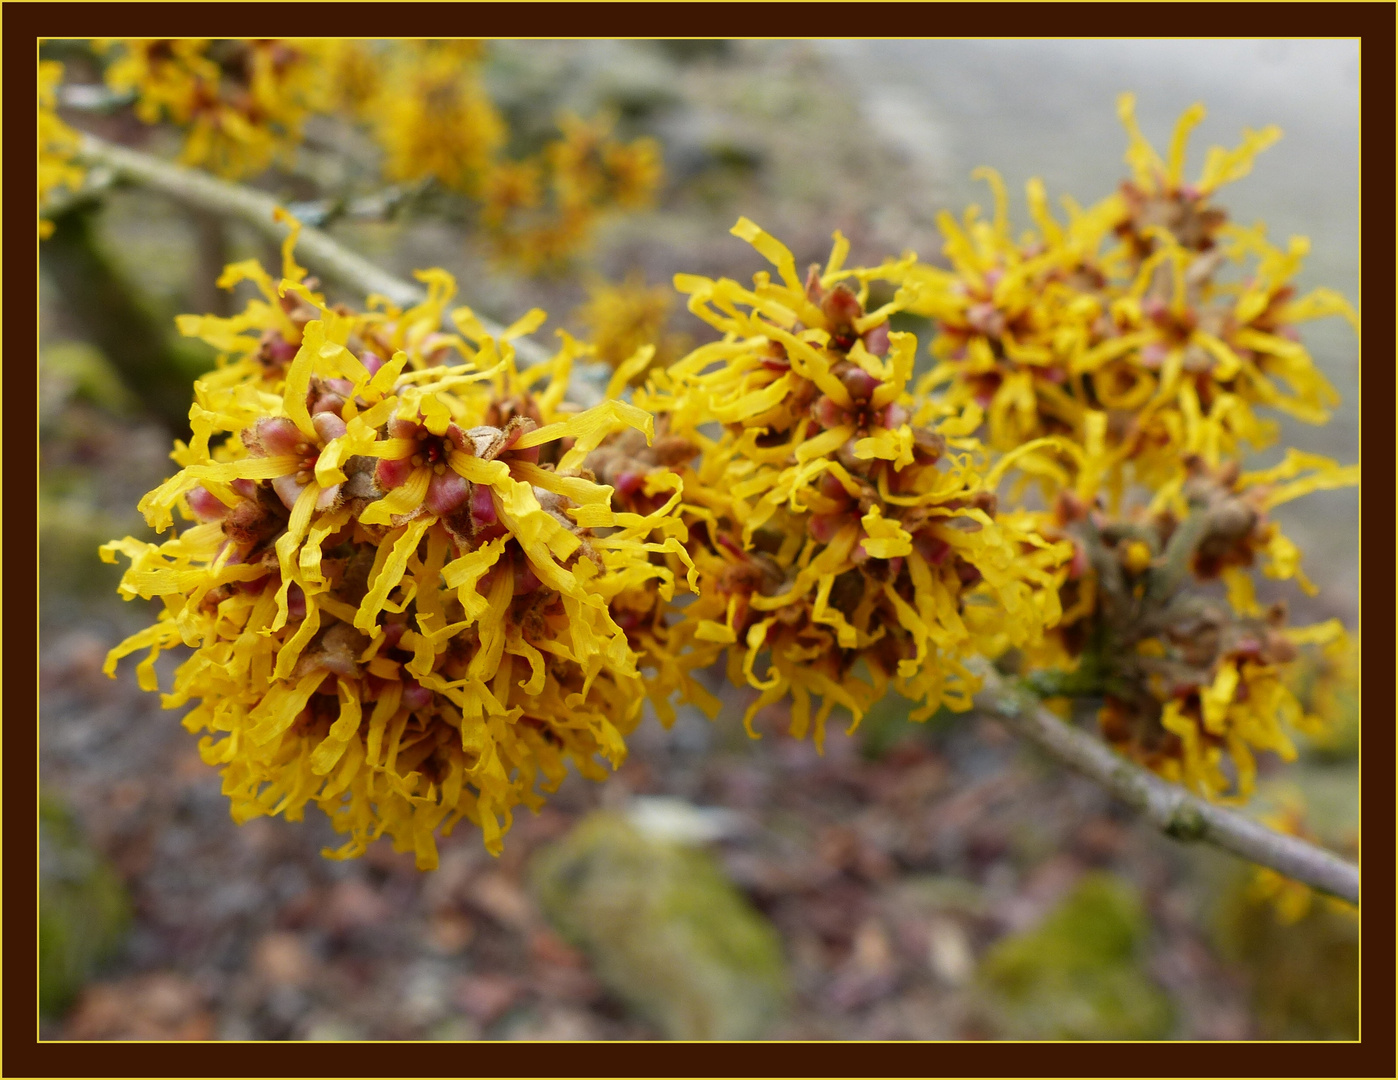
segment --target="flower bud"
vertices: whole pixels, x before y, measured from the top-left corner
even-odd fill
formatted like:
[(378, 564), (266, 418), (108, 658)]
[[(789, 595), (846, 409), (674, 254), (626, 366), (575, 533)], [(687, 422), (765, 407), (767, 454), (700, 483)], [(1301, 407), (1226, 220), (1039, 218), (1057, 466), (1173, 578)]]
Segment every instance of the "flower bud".
[(294, 476), (282, 476), (274, 478), (271, 482), (272, 488), (282, 503), (289, 511), (294, 509), (296, 501), (307, 485), (298, 481)]
[(400, 704), (411, 712), (429, 707), (433, 702), (433, 692), (412, 680), (404, 680)]
[(470, 512), (473, 525), (476, 529), (488, 528), (497, 525), (498, 517), (491, 489), (485, 486), (475, 486), (470, 494)]
[(439, 475), (434, 475), (429, 483), (424, 502), (428, 509), (440, 517), (445, 517), (463, 505), (471, 495), (471, 484), (452, 470), (447, 470)]
[(815, 404), (812, 410), (812, 417), (824, 428), (830, 428), (838, 426), (846, 422), (847, 417), (843, 408), (830, 398), (822, 396)]
[(821, 300), (820, 307), (828, 322), (831, 334), (837, 335), (852, 328), (853, 322), (863, 314), (863, 309), (856, 295), (846, 285), (838, 284)]
[(305, 591), (293, 581), (288, 588), (287, 596), (288, 618), (290, 622), (299, 622), (305, 619), (307, 611)]
[(312, 423), (323, 442), (327, 443), (344, 435), (348, 429), (345, 422), (340, 416), (330, 412), (319, 412), (312, 417)]
[(291, 419), (283, 417), (269, 417), (258, 420), (252, 429), (245, 429), (243, 437), (250, 453), (263, 456), (282, 456), (301, 452), (307, 438)]
[(1006, 330), (1006, 322), (1002, 313), (992, 304), (987, 301), (969, 306), (966, 315), (967, 322), (973, 330), (989, 338), (1000, 338)]
[(871, 397), (880, 384), (880, 380), (863, 369), (857, 366), (851, 366), (841, 377), (841, 381), (857, 404), (867, 402)]
[(227, 515), (230, 508), (203, 486), (198, 486), (186, 493), (186, 501), (192, 513), (202, 521), (208, 521), (219, 520)]
[(819, 543), (829, 543), (837, 534), (845, 516), (836, 514), (824, 515), (817, 514), (811, 516), (807, 523), (808, 534)]
[(910, 419), (909, 412), (903, 407), (894, 403), (887, 406), (883, 413), (882, 422), (883, 427), (892, 429), (900, 427)]
[(339, 417), (347, 400), (342, 396), (335, 393), (325, 393), (316, 398), (309, 410), (314, 416), (322, 413), (333, 414)]
[(374, 482), (381, 490), (388, 491), (405, 483), (412, 474), (414, 467), (410, 458), (394, 459), (383, 458), (379, 461), (374, 472)]
[(873, 355), (881, 357), (887, 354), (890, 343), (889, 335), (890, 331), (889, 322), (883, 322), (868, 330), (863, 336), (863, 341), (867, 350)]

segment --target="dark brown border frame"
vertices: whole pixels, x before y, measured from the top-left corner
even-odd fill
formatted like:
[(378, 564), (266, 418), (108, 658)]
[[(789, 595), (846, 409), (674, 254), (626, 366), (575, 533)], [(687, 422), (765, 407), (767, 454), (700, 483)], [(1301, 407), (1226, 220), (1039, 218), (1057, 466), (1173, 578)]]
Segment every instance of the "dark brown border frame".
[(37, 640), (17, 632), (29, 619), (29, 573), (38, 523), (17, 511), (35, 486), (34, 357), (37, 353), (34, 205), (30, 183), (36, 38), (43, 36), (321, 36), (382, 36), (589, 37), (625, 35), (637, 37), (958, 36), (1252, 36), (1361, 38), (1363, 133), (1363, 296), (1368, 334), (1363, 343), (1362, 377), (1372, 393), (1361, 409), (1361, 455), (1367, 458), (1360, 543), (1367, 540), (1364, 595), (1392, 597), (1394, 340), (1394, 7), (1384, 4), (918, 4), (372, 4), (8, 4), (0, 9), (6, 89), (4, 143), (16, 164), (3, 187), (10, 230), (5, 240), (9, 415), (3, 434), (11, 491), (19, 493), (3, 537), (10, 588), (4, 602), (11, 638), (2, 656), (9, 679), (3, 838), (12, 885), (3, 905), (4, 987), (9, 990), (0, 1073), (6, 1076), (405, 1075), (744, 1075), (1333, 1076), (1393, 1075), (1394, 1050), (1393, 823), (1391, 791), (1394, 734), (1385, 674), (1395, 652), (1389, 613), (1371, 602), (1362, 642), (1371, 677), (1365, 732), (1364, 855), (1367, 883), (1363, 948), (1363, 1037), (1361, 1043), (1063, 1044), (789, 1044), (474, 1044), (468, 1048), (429, 1044), (86, 1044), (37, 1042), (34, 1010), (34, 891), (37, 709), (25, 708), (36, 688)]

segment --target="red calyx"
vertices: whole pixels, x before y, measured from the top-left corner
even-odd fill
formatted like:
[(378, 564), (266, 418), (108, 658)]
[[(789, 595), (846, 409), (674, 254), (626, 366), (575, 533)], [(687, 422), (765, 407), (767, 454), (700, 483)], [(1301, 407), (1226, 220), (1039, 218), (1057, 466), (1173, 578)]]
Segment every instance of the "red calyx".
[(844, 409), (829, 397), (822, 396), (816, 403), (812, 410), (812, 417), (824, 428), (833, 428), (845, 423), (847, 419)]
[(434, 475), (429, 483), (424, 502), (429, 510), (440, 517), (445, 517), (466, 503), (471, 495), (471, 484), (453, 471), (448, 469), (439, 475)]
[(867, 350), (873, 355), (882, 357), (887, 354), (890, 344), (889, 335), (890, 331), (889, 324), (885, 321), (865, 332), (862, 339)]
[(833, 514), (814, 514), (807, 520), (807, 530), (810, 536), (820, 543), (828, 543), (834, 539), (845, 519), (845, 515)]
[(433, 692), (412, 680), (404, 680), (400, 705), (411, 711), (416, 711), (430, 706), (433, 701)]
[(852, 337), (854, 321), (863, 315), (863, 309), (856, 295), (846, 285), (838, 284), (820, 302), (821, 309), (827, 320), (829, 330), (833, 337)]
[(492, 527), (498, 524), (498, 517), (491, 489), (484, 485), (474, 485), (470, 495), (470, 513), (473, 526), (477, 530)]
[(410, 458), (394, 459), (380, 459), (375, 469), (374, 476), (375, 483), (381, 490), (388, 491), (401, 485), (407, 481), (414, 468)]
[(231, 509), (203, 486), (199, 486), (186, 493), (186, 501), (191, 511), (202, 521), (210, 521), (222, 519)]
[(880, 380), (860, 367), (852, 366), (849, 370), (845, 371), (841, 377), (841, 381), (857, 404), (867, 402), (871, 397), (880, 384)]

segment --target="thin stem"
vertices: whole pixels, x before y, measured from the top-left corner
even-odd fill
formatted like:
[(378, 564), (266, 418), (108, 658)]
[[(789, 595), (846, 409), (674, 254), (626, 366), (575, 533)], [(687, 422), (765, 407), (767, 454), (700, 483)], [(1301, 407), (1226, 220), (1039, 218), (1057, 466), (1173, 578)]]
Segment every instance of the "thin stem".
[[(123, 177), (162, 192), (196, 208), (242, 220), (276, 243), (282, 241), (288, 230), (272, 216), (280, 204), (269, 195), (84, 134), (76, 159), (87, 166), (106, 166)], [(365, 294), (377, 293), (406, 308), (422, 302), (427, 294), (421, 287), (388, 273), (341, 245), (327, 234), (312, 227), (303, 227), (297, 245), (297, 257), (321, 274)], [(519, 359), (527, 365), (546, 361), (550, 355), (537, 343), (518, 339), (513, 343)], [(493, 337), (502, 334), (504, 328), (478, 314), (482, 325)]]
[(1170, 597), (1178, 588), (1189, 573), (1190, 563), (1197, 549), (1207, 533), (1210, 522), (1206, 510), (1198, 506), (1191, 506), (1189, 514), (1177, 527), (1166, 546), (1160, 565), (1151, 570), (1147, 592), (1147, 601), (1158, 603)]
[(1012, 686), (987, 665), (981, 666), (985, 686), (975, 700), (982, 710), (998, 718), (1015, 733), (1037, 746), (1057, 761), (1085, 775), (1145, 815), (1148, 820), (1176, 840), (1210, 844), (1356, 905), (1359, 901), (1359, 868), (1330, 852), (1298, 838), (1276, 832), (1243, 815), (1200, 798), (1130, 762), (1095, 737), (1067, 724), (1047, 710), (1031, 692)]
[(378, 222), (391, 219), (407, 203), (421, 194), (424, 184), (391, 186), (376, 193), (350, 200), (342, 198), (329, 198), (288, 205), (288, 210), (304, 224), (319, 228), (342, 219), (364, 220)]
[(116, 92), (101, 84), (67, 84), (58, 89), (58, 107), (81, 112), (98, 113), (109, 113), (132, 104), (136, 99), (135, 92)]

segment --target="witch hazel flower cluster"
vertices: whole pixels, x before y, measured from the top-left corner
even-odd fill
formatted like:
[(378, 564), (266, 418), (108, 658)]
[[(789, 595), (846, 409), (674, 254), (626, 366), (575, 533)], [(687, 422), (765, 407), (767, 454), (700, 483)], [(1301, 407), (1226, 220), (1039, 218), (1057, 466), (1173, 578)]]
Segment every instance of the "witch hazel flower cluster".
[[(380, 835), (434, 867), (437, 840), (466, 818), (497, 853), (518, 805), (536, 809), (572, 768), (595, 780), (620, 763), (647, 701), (663, 724), (686, 701), (715, 716), (724, 705), (707, 671), (722, 666), (750, 734), (773, 721), (819, 744), (836, 709), (858, 722), (893, 690), (912, 702), (911, 719), (971, 708), (985, 661), (1022, 676), (1046, 698), (1095, 697), (1102, 734), (1122, 754), (1213, 799), (1248, 797), (1261, 753), (1295, 756), (1290, 731), (1319, 732), (1328, 720), (1296, 698), (1292, 666), (1307, 648), (1339, 658), (1348, 640), (1339, 622), (1290, 627), (1284, 606), (1258, 603), (1255, 574), (1312, 588), (1270, 511), (1295, 496), (1357, 482), (1357, 469), (1293, 449), (1272, 468), (1244, 472), (1239, 455), (1277, 436), (1266, 409), (1321, 423), (1336, 399), (1294, 330), (1303, 319), (1354, 312), (1327, 289), (1296, 297), (1292, 284), (1306, 243), (1273, 248), (1260, 229), (1235, 229), (1213, 194), (1245, 173), (1275, 132), (1248, 133), (1236, 150), (1212, 150), (1197, 181), (1183, 179), (1185, 138), (1203, 112), (1187, 112), (1164, 162), (1140, 135), (1124, 97), (1132, 178), (1106, 200), (1056, 221), (1037, 181), (1028, 190), (1037, 231), (1012, 239), (998, 177), (994, 220), (942, 218), (949, 270), (904, 257), (856, 267), (839, 232), (827, 261), (800, 272), (790, 249), (745, 217), (731, 230), (771, 265), (751, 282), (677, 274), (674, 286), (712, 335), (680, 358), (659, 362), (657, 341), (606, 344), (612, 373), (603, 403), (584, 411), (567, 400), (574, 362), (599, 351), (565, 334), (550, 361), (521, 368), (512, 343), (544, 323), (537, 310), (495, 336), (453, 299), (456, 283), (441, 270), (420, 272), (427, 298), (407, 310), (374, 296), (359, 310), (329, 303), (294, 257), (294, 221), (277, 280), (254, 261), (229, 266), (220, 284), (253, 281), (260, 295), (231, 318), (182, 316), (180, 329), (219, 348), (219, 366), (196, 384), (189, 443), (175, 445), (178, 472), (140, 504), (165, 541), (109, 543), (102, 554), (130, 558), (121, 593), (163, 602), (158, 622), (113, 649), (106, 667), (141, 649), (140, 685), (156, 690), (155, 661), (162, 651), (189, 648), (164, 704), (182, 707), (239, 820), (320, 807), (348, 839), (334, 855), (355, 856)], [(1241, 283), (1219, 275), (1229, 265), (1247, 269)]]

